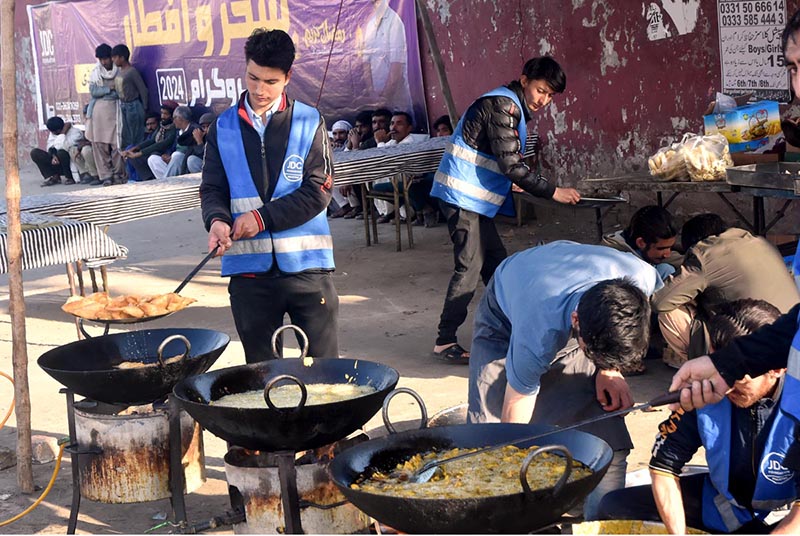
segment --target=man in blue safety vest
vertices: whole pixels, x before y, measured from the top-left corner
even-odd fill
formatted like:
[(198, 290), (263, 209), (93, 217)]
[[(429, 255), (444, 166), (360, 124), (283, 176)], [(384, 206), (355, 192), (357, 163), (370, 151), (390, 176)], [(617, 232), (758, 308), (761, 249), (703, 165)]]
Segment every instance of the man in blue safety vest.
[(332, 161), (324, 120), (315, 108), (287, 97), (284, 90), (290, 79), (296, 49), (289, 35), (282, 31), (257, 29), (248, 39), (244, 47), (246, 62), (246, 89), (235, 106), (223, 112), (208, 132), (200, 191), (204, 224), (209, 233), (208, 240), (209, 252), (218, 246), (217, 254), (222, 256), (222, 276), (230, 277), (229, 290), (233, 317), (249, 363), (276, 358), (270, 346), (270, 335), (282, 325), (285, 314), (309, 336), (309, 356), (338, 358), (337, 320), (338, 297), (331, 278), (334, 267), (332, 240), (325, 211), (331, 199)]
[(445, 216), (453, 245), (455, 266), (448, 288), (433, 352), (436, 357), (446, 362), (468, 364), (469, 353), (457, 343), (457, 330), (467, 317), (467, 309), (481, 278), (486, 285), (499, 264), (508, 255), (492, 220), (496, 214), (514, 215), (513, 201), (510, 194), (512, 183), (529, 194), (572, 205), (580, 200), (580, 194), (574, 189), (557, 187), (523, 161), (527, 135), (526, 124), (532, 113), (541, 110), (550, 103), (554, 94), (564, 92), (566, 85), (566, 76), (557, 62), (549, 57), (536, 57), (525, 63), (520, 79), (486, 93), (471, 104), (458, 124), (435, 175), (431, 196), (439, 199), (440, 208)]

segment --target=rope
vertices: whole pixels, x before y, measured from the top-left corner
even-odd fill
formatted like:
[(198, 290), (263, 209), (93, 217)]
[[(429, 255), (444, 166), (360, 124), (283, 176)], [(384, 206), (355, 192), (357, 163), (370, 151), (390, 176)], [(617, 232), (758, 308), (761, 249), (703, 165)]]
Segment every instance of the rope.
[(341, 0), (340, 3), (334, 28), (333, 36), (331, 42), (331, 46), (327, 60), (325, 69), (322, 80), (320, 86), (318, 97), (315, 106), (315, 108), (319, 106), (330, 63), (338, 29), (341, 14), (343, 6), (344, 0)]
[(61, 464), (64, 449), (67, 443), (67, 440), (61, 440), (59, 451), (54, 470), (49, 483), (40, 496), (32, 505), (22, 512), (11, 518), (4, 521), (0, 522), (0, 527), (2, 527), (12, 523), (20, 519), (32, 511), (44, 500), (51, 490), (55, 483)]
[[(12, 393), (12, 399), (10, 406), (6, 414), (0, 423), (0, 429), (2, 429), (9, 418), (15, 406), (15, 398)], [(4, 377), (10, 381), (12, 385), (12, 392), (15, 384), (13, 378), (4, 372), (0, 371), (0, 375)]]

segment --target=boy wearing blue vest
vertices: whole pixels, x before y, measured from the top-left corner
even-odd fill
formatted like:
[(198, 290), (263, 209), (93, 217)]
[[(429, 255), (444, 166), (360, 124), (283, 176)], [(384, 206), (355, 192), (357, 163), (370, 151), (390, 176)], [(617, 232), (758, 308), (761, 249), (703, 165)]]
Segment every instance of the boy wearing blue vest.
[[(735, 382), (733, 388), (721, 402), (690, 412), (679, 409), (660, 425), (650, 463), (652, 493), (649, 486), (629, 488), (609, 494), (600, 505), (601, 517), (609, 519), (662, 519), (671, 534), (683, 534), (688, 526), (713, 533), (765, 534), (771, 531), (776, 523), (768, 517), (771, 512), (792, 503), (800, 496), (800, 473), (784, 466), (788, 451), (797, 434), (795, 421), (781, 409), (784, 396), (784, 369), (774, 369), (754, 378), (747, 376)], [(706, 323), (711, 347), (722, 349), (732, 341), (778, 319), (781, 311), (763, 300), (744, 299), (720, 304)], [(709, 472), (681, 476), (682, 469), (700, 447), (704, 448)], [(789, 520), (781, 526), (781, 530), (797, 533), (800, 523)]]
[(523, 158), (527, 135), (526, 124), (531, 118), (531, 114), (544, 108), (556, 93), (562, 93), (566, 86), (566, 76), (557, 62), (549, 57), (536, 57), (527, 62), (519, 79), (489, 92), (478, 98), (466, 111), (457, 126), (434, 178), (431, 195), (439, 200), (440, 207), (446, 218), (451, 239), (453, 243), (455, 264), (447, 292), (433, 352), (436, 357), (446, 362), (468, 364), (469, 353), (457, 343), (457, 331), (467, 316), (467, 309), (481, 278), (486, 285), (498, 265), (508, 255), (492, 220), (497, 213), (514, 216), (513, 200), (510, 194), (512, 183), (534, 196), (546, 198), (562, 203), (575, 204), (580, 198), (579, 192), (570, 188), (559, 188), (524, 163)]
[(223, 112), (208, 131), (200, 191), (203, 220), (209, 233), (208, 246), (222, 256), (222, 276), (230, 277), (229, 290), (232, 312), (248, 363), (276, 358), (270, 346), (271, 334), (282, 325), (285, 314), (309, 336), (309, 356), (338, 358), (337, 320), (338, 297), (331, 278), (334, 267), (332, 239), (325, 212), (331, 198), (332, 162), (324, 120), (316, 109), (287, 97), (284, 90), (290, 79), (296, 49), (289, 35), (282, 31), (257, 29), (248, 39), (245, 45), (247, 91), (242, 94), (237, 105)]

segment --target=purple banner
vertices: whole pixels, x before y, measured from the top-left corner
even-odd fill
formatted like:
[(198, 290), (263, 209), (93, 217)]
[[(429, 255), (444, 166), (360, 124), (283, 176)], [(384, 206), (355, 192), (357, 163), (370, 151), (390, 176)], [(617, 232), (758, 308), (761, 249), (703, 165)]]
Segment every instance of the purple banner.
[(412, 113), (417, 131), (429, 131), (420, 62), (414, 0), (348, 0), (341, 3), (329, 0), (87, 0), (75, 2), (58, 2), (29, 7), (40, 128), (48, 117), (58, 115), (77, 124), (83, 123), (82, 107), (89, 102), (88, 78), (95, 64), (94, 49), (99, 43), (125, 44), (132, 50), (131, 60), (148, 86), (151, 111), (157, 111), (159, 103), (170, 99), (196, 108), (197, 115), (209, 109), (219, 113), (234, 103), (244, 88), (245, 63), (242, 45), (255, 28), (282, 29), (291, 35), (298, 51), (287, 92), (291, 97), (318, 107), (329, 125), (342, 118), (352, 121), (359, 110), (383, 107)]

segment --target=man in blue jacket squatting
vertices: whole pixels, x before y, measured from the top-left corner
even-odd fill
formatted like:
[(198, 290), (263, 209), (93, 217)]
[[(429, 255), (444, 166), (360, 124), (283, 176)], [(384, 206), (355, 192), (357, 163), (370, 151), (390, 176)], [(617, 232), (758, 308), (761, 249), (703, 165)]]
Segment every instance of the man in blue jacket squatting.
[[(654, 267), (638, 257), (603, 246), (558, 241), (514, 254), (499, 265), (483, 296), (476, 312), (470, 361), (468, 418), (470, 422), (496, 422), (568, 425), (615, 410), (632, 406), (632, 395), (619, 369), (642, 356), (648, 347), (650, 309), (648, 298), (662, 284)], [(610, 491), (624, 486), (627, 456), (633, 445), (622, 416), (580, 428), (606, 441), (615, 452), (610, 467), (598, 486), (586, 499), (583, 512), (586, 519), (594, 519), (600, 498)]]
[(338, 358), (337, 321), (338, 297), (331, 278), (334, 267), (332, 240), (326, 217), (326, 209), (331, 197), (332, 161), (324, 120), (316, 109), (287, 97), (284, 90), (290, 79), (296, 49), (289, 35), (282, 31), (258, 29), (248, 39), (244, 47), (246, 62), (246, 88), (237, 105), (223, 112), (208, 132), (200, 191), (204, 224), (207, 230), (209, 251), (216, 247), (222, 258), (222, 276), (230, 277), (229, 290), (233, 317), (249, 363), (275, 358), (270, 347), (271, 334), (282, 324), (285, 313), (309, 336), (309, 356)]
[(558, 63), (550, 57), (536, 57), (526, 62), (519, 79), (486, 93), (471, 104), (459, 122), (435, 175), (431, 196), (439, 199), (440, 208), (446, 218), (454, 253), (454, 271), (448, 286), (433, 352), (438, 359), (455, 364), (468, 364), (469, 353), (457, 343), (457, 330), (466, 319), (468, 307), (480, 280), (487, 284), (498, 264), (508, 255), (494, 224), (495, 214), (514, 216), (513, 200), (510, 192), (512, 183), (529, 194), (567, 204), (576, 204), (581, 197), (575, 189), (558, 187), (524, 162), (527, 133), (526, 126), (533, 112), (543, 110), (557, 93), (562, 93), (566, 87), (566, 75)]

